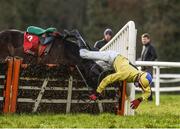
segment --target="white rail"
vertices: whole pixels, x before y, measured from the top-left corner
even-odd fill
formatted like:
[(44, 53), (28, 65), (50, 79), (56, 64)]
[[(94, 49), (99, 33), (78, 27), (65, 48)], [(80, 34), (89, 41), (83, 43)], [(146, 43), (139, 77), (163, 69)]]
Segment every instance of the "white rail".
[(154, 62), (150, 61), (137, 61), (134, 63), (138, 66), (152, 66), (156, 69), (155, 72), (155, 77), (154, 75), (155, 81), (154, 80), (155, 84), (155, 90), (153, 87), (153, 91), (155, 91), (156, 102), (155, 100), (155, 102), (157, 106), (160, 104), (160, 90), (161, 92), (174, 91), (180, 91), (180, 86), (176, 87), (172, 87), (160, 88), (160, 82), (163, 82), (164, 80), (159, 79), (162, 78), (173, 78), (173, 80), (166, 81), (164, 82), (175, 82), (179, 81), (180, 75), (180, 74), (160, 74), (160, 68), (163, 67), (175, 67), (180, 68), (180, 62), (161, 62), (155, 61), (157, 62), (153, 61)]
[[(161, 92), (169, 92), (180, 91), (180, 86), (176, 87), (163, 87), (158, 90)], [(140, 91), (142, 90), (138, 88), (134, 88), (138, 91)], [(154, 88), (152, 88), (152, 90), (154, 93), (156, 89)]]
[(163, 62), (155, 61), (157, 62), (153, 61), (136, 61), (135, 64), (139, 66), (152, 66), (165, 67), (180, 67), (180, 62)]

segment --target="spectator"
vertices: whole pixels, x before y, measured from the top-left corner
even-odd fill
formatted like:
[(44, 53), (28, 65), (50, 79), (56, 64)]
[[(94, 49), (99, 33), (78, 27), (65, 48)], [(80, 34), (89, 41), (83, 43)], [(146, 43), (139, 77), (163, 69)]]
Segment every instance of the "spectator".
[[(150, 35), (148, 33), (144, 33), (141, 37), (141, 41), (143, 45), (143, 46), (140, 59), (142, 61), (155, 61), (157, 59), (157, 55), (155, 49), (152, 45)], [(144, 71), (151, 73), (152, 76), (153, 74), (152, 75), (153, 71), (153, 68), (150, 66), (143, 66), (142, 65), (141, 70)], [(152, 96), (152, 92), (151, 90), (151, 94), (149, 98), (147, 99), (150, 101), (154, 100), (153, 99)]]
[(111, 29), (109, 29), (109, 28), (105, 30), (104, 33), (104, 38), (103, 39), (96, 42), (94, 46), (94, 49), (95, 47), (98, 51), (100, 49), (107, 43), (111, 40), (112, 36), (113, 33)]

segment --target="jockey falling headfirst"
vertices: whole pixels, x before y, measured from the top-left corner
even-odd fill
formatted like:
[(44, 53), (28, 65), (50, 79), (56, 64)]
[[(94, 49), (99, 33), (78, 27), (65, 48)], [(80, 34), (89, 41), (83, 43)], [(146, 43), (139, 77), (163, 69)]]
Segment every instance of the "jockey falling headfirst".
[(127, 58), (114, 51), (90, 51), (86, 49), (85, 43), (80, 34), (78, 32), (77, 36), (80, 49), (80, 55), (82, 58), (96, 60), (101, 60), (107, 62), (114, 68), (115, 72), (115, 73), (109, 75), (104, 78), (100, 83), (96, 90), (96, 93), (91, 95), (90, 98), (90, 99), (94, 100), (98, 99), (99, 95), (100, 97), (103, 90), (104, 90), (106, 86), (116, 81), (121, 81), (125, 80), (128, 82), (134, 82), (135, 86), (141, 88), (143, 92), (142, 96), (136, 99), (131, 102), (131, 107), (132, 109), (136, 109), (143, 100), (147, 100), (147, 99), (150, 95), (151, 92), (150, 85), (152, 81), (152, 77), (148, 72), (144, 72), (140, 71), (130, 64), (130, 63)]

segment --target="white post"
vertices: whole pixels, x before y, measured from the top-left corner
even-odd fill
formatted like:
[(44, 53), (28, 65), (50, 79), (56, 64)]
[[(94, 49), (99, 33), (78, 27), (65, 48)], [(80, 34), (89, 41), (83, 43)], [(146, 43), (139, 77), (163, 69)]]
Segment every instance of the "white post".
[[(135, 29), (135, 25), (133, 21), (128, 22), (129, 24), (129, 36), (128, 40), (129, 38), (128, 51), (128, 58), (132, 64), (135, 64), (136, 50), (136, 38), (137, 30)], [(127, 111), (127, 115), (134, 115), (134, 109), (133, 111), (130, 107), (130, 102), (135, 99), (135, 88), (133, 83), (129, 83), (127, 86), (127, 89), (126, 92), (129, 88), (130, 91), (130, 95), (129, 96), (127, 95), (129, 97), (128, 100), (128, 105), (127, 103), (125, 108)]]
[(159, 107), (160, 99), (160, 69), (157, 65), (156, 67), (156, 78), (155, 87), (155, 91), (156, 103), (155, 101), (157, 107), (158, 105)]
[(39, 106), (45, 91), (47, 85), (49, 80), (49, 78), (46, 78), (44, 81), (40, 91), (36, 100), (35, 101), (34, 107), (32, 112), (36, 112)]
[(69, 113), (71, 108), (72, 94), (73, 81), (73, 77), (71, 75), (68, 82), (68, 91), (67, 102), (66, 109), (66, 113)]

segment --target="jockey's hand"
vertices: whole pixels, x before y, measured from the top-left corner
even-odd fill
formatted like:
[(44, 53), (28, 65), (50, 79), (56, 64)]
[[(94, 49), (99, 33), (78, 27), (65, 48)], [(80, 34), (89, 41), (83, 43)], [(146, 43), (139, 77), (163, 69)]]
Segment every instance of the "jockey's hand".
[(139, 99), (136, 99), (132, 101), (131, 102), (131, 106), (129, 106), (133, 109), (136, 109), (142, 101), (142, 98), (137, 98)]
[(96, 92), (92, 94), (89, 96), (89, 99), (94, 100), (94, 101), (98, 99), (102, 99), (102, 95), (99, 93)]
[(91, 94), (89, 97), (90, 99), (95, 101), (96, 99), (97, 101), (97, 96), (95, 94)]

